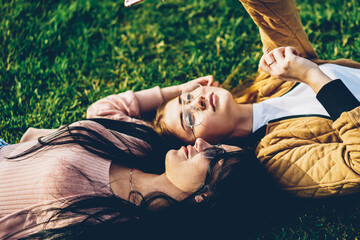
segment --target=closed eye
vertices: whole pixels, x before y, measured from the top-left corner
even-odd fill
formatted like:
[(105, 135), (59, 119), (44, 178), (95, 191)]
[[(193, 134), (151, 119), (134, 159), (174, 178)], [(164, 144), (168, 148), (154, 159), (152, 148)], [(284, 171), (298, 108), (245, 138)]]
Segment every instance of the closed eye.
[(193, 126), (195, 123), (195, 116), (189, 112), (187, 112), (185, 116), (185, 119), (187, 123), (186, 126)]
[(179, 95), (178, 100), (178, 101), (181, 106), (182, 102), (181, 99), (181, 95)]
[[(183, 114), (181, 109), (180, 114), (180, 123), (184, 131), (186, 131), (183, 120)], [(180, 97), (179, 95), (178, 100), (180, 107), (180, 109), (182, 104), (181, 95)]]

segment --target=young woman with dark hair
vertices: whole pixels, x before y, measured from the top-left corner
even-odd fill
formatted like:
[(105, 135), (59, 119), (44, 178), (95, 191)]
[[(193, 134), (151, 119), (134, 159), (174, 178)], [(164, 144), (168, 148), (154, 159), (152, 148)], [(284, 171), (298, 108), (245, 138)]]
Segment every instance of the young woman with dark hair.
[[(133, 117), (140, 113), (139, 109), (146, 109), (142, 98), (129, 91), (117, 96), (117, 111), (111, 110), (107, 104), (114, 103), (102, 100), (90, 106), (88, 113), (89, 117), (111, 112), (119, 119), (94, 118), (73, 123), (56, 130), (37, 129), (31, 128), (25, 133), (20, 143), (9, 145), (3, 142), (0, 149), (0, 237), (6, 239), (17, 239), (23, 237), (31, 239), (109, 239), (116, 238), (117, 234), (128, 235), (136, 233), (137, 237), (186, 226), (193, 231), (198, 227), (221, 225), (225, 224), (229, 218), (227, 214), (239, 212), (244, 220), (257, 219), (264, 214), (259, 201), (272, 190), (277, 189), (252, 153), (233, 146), (224, 145), (214, 146), (198, 138), (193, 146), (183, 146), (178, 150), (174, 150), (146, 123)], [(208, 83), (208, 78), (194, 80)]]
[[(234, 214), (235, 206), (239, 204), (238, 211), (245, 221), (264, 214), (257, 202), (270, 192), (269, 177), (254, 158), (252, 153), (229, 146), (213, 146), (198, 138), (195, 145), (168, 151), (165, 161), (165, 173), (156, 175), (145, 170), (161, 172), (161, 164), (156, 164), (157, 159), (163, 155), (154, 153), (148, 148), (142, 148), (123, 134), (108, 129), (98, 122), (88, 120), (78, 122), (62, 128), (48, 136), (39, 138), (38, 143), (33, 142), (4, 146), (0, 151), (0, 194), (0, 231), (2, 239), (16, 239), (27, 236), (31, 239), (96, 239), (100, 238), (111, 239), (120, 234), (128, 234), (136, 232), (137, 237), (143, 236), (141, 231), (148, 231), (144, 235), (149, 236), (157, 231), (186, 226), (194, 231), (192, 223), (200, 226), (224, 223), (228, 213)], [(131, 123), (122, 126), (131, 127), (141, 135), (144, 131), (151, 135), (153, 130)], [(158, 139), (155, 133), (153, 137), (146, 137), (152, 147)], [(156, 170), (144, 161), (148, 161), (160, 166)], [(151, 157), (141, 156), (141, 151), (148, 153)], [(215, 217), (222, 215), (221, 221)], [(235, 204), (229, 208), (229, 203)], [(193, 222), (201, 219), (201, 222)]]

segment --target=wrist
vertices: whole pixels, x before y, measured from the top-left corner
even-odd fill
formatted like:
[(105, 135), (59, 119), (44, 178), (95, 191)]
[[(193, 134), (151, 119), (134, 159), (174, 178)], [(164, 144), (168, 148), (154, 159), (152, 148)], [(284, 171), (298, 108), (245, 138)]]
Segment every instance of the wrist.
[(182, 91), (182, 89), (181, 85), (173, 85), (173, 86), (162, 88), (161, 89), (161, 93), (165, 102), (170, 100), (180, 95)]
[(310, 86), (314, 91), (316, 93), (318, 93), (323, 86), (332, 81), (332, 80), (317, 67), (317, 68), (310, 69), (307, 73), (305, 78), (303, 82)]

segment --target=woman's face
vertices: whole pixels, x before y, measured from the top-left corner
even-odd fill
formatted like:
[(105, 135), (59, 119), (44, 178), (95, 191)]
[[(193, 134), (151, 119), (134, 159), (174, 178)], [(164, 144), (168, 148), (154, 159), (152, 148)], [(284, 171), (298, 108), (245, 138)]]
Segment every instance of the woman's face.
[[(193, 146), (189, 145), (187, 147), (183, 146), (178, 150), (171, 150), (167, 153), (165, 161), (165, 173), (167, 177), (176, 187), (184, 192), (191, 194), (201, 187), (205, 180), (206, 175), (211, 159), (205, 158), (200, 152), (205, 149), (212, 146), (212, 145), (199, 138), (198, 138)], [(241, 150), (241, 148), (233, 146), (225, 145), (220, 145), (226, 152), (230, 152), (234, 151)]]
[[(231, 134), (235, 128), (234, 113), (236, 106), (234, 99), (231, 93), (223, 88), (204, 86), (201, 95), (194, 100), (191, 105), (201, 109), (204, 117), (203, 122), (199, 125), (193, 127), (194, 135), (198, 138), (202, 138), (207, 141), (213, 143), (219, 142)], [(181, 97), (177, 97), (168, 102), (164, 109), (164, 116), (163, 120), (166, 126), (170, 131), (173, 134), (185, 142), (192, 143), (195, 141), (191, 128), (184, 123), (182, 117), (182, 101)]]

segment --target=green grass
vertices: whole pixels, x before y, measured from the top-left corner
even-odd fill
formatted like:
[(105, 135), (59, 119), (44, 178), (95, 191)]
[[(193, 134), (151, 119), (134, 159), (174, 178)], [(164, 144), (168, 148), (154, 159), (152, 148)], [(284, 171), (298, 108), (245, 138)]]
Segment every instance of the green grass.
[[(1, 0), (0, 6), (0, 137), (11, 143), (17, 143), (27, 127), (54, 128), (86, 117), (86, 108), (93, 102), (105, 96), (130, 89), (139, 90), (158, 85), (163, 86), (185, 82), (197, 77), (211, 74), (222, 83), (230, 76), (228, 86), (232, 87), (247, 81), (255, 74), (260, 56), (261, 45), (257, 28), (241, 5), (237, 0), (198, 0), (194, 1), (168, 0), (164, 3), (159, 0), (147, 0), (143, 3), (130, 8), (125, 8), (122, 1), (69, 0), (47, 1), (7, 1)], [(339, 0), (305, 0), (297, 2), (304, 27), (320, 58), (325, 59), (350, 58), (360, 62), (360, 42), (358, 38), (360, 30), (360, 3), (356, 0), (347, 1)], [(328, 203), (308, 203), (298, 207), (285, 223), (272, 225), (271, 230), (258, 231), (257, 239), (351, 239), (360, 238), (360, 205), (355, 197)]]

